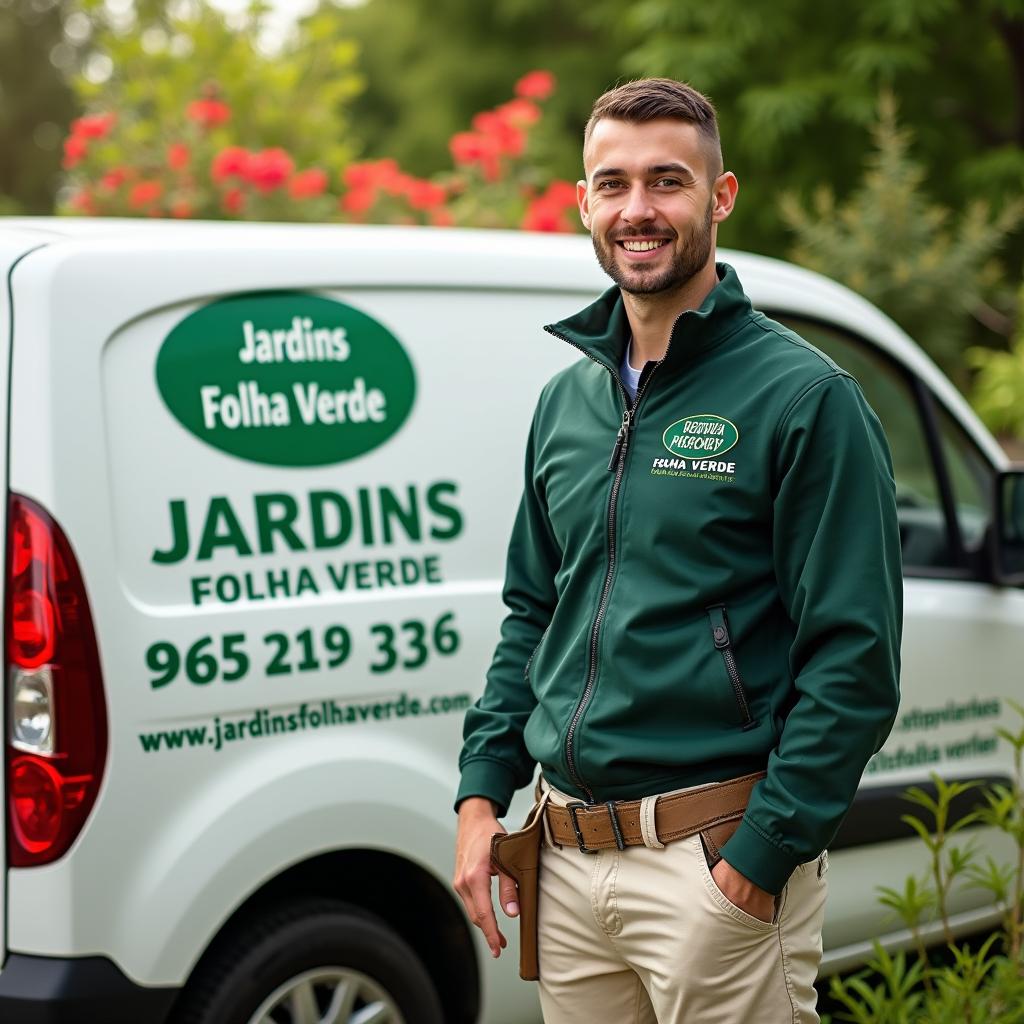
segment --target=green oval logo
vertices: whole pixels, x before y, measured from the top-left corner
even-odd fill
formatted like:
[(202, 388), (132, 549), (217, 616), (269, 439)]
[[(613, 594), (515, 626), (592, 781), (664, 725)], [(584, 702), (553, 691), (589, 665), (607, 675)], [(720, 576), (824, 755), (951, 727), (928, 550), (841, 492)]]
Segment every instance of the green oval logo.
[(663, 445), (673, 455), (700, 459), (721, 455), (728, 451), (738, 443), (739, 437), (738, 428), (729, 420), (715, 414), (695, 414), (676, 421), (667, 428), (663, 435)]
[(349, 305), (309, 293), (280, 291), (237, 295), (205, 305), (173, 328), (162, 344), (156, 362), (157, 387), (174, 418), (199, 439), (231, 455), (259, 463), (288, 467), (328, 465), (356, 458), (380, 446), (398, 430), (411, 412), (415, 391), (415, 370), (400, 343), (383, 325)]

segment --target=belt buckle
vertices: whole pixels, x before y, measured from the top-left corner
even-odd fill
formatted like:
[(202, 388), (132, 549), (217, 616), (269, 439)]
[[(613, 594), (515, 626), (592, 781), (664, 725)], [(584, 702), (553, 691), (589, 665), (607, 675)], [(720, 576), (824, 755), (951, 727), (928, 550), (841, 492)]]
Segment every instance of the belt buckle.
[[(577, 816), (580, 809), (587, 809), (588, 805), (580, 801), (566, 804), (565, 808), (569, 814), (576, 838), (578, 848), (581, 853), (590, 855), (597, 854), (600, 850), (587, 848)], [(617, 812), (613, 801), (607, 801), (605, 806), (609, 814), (617, 849), (622, 852), (625, 848), (625, 844)]]
[(599, 853), (600, 851), (587, 848), (584, 839), (578, 820), (577, 816), (579, 809), (586, 809), (587, 805), (579, 800), (565, 805), (565, 808), (569, 814), (574, 831), (578, 847), (581, 853), (591, 855)]

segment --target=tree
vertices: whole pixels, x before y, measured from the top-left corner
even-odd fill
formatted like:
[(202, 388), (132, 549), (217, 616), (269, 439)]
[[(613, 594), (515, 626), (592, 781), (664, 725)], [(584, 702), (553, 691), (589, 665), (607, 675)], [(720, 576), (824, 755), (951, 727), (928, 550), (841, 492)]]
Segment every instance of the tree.
[(810, 212), (791, 194), (782, 200), (782, 215), (797, 237), (791, 256), (795, 261), (840, 280), (887, 311), (954, 377), (963, 370), (961, 357), (971, 315), (986, 322), (1000, 315), (986, 303), (986, 296), (1001, 279), (1002, 271), (992, 258), (1024, 216), (1024, 204), (1019, 200), (1008, 203), (994, 216), (985, 201), (975, 200), (955, 218), (948, 208), (930, 199), (925, 189), (926, 171), (910, 157), (911, 134), (897, 126), (895, 100), (887, 94), (880, 103), (879, 120), (873, 131), (875, 149), (869, 158), (863, 180), (843, 202), (837, 202), (833, 189), (823, 186), (818, 189)]
[(560, 85), (531, 143), (538, 165), (551, 175), (575, 181), (582, 175), (582, 130), (594, 98), (620, 76), (621, 47), (617, 35), (591, 23), (588, 6), (573, 0), (400, 0), (368, 0), (365, 4), (334, 7), (337, 29), (360, 43), (360, 64), (369, 85), (352, 107), (366, 153), (391, 156), (417, 174), (431, 173), (446, 162), (448, 139), (467, 125), (476, 111), (504, 101), (510, 85), (531, 68), (551, 69)]
[(30, 0), (0, 0), (0, 214), (20, 212), (32, 214), (51, 214), (60, 173), (60, 141), (64, 127), (77, 111), (75, 97), (55, 61), (66, 67), (76, 67), (81, 58), (80, 48), (64, 31), (65, 20), (74, 14), (71, 2), (38, 3)]
[[(625, 49), (622, 69), (630, 74), (662, 74), (685, 79), (711, 95), (719, 110), (727, 163), (741, 178), (740, 202), (721, 236), (726, 243), (769, 253), (781, 253), (787, 241), (775, 200), (783, 187), (809, 193), (824, 182), (842, 196), (856, 186), (879, 91), (888, 88), (900, 98), (902, 120), (914, 131), (918, 158), (927, 171), (927, 185), (936, 199), (957, 209), (979, 195), (998, 203), (1019, 194), (1024, 176), (1024, 7), (1019, 0), (977, 0), (969, 5), (948, 0), (862, 0), (856, 4), (822, 4), (814, 0), (641, 0), (626, 6), (615, 0), (594, 0), (595, 15), (606, 32), (617, 31)], [(1018, 236), (1011, 251), (1016, 265), (1024, 254), (1024, 237)]]

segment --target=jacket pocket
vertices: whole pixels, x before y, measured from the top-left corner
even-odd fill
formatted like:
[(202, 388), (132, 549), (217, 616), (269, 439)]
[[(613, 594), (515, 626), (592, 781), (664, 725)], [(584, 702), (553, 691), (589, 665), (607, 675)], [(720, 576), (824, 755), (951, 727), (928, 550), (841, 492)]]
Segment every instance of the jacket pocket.
[(740, 725), (745, 731), (759, 726), (759, 721), (752, 718), (745, 688), (739, 668), (729, 629), (727, 613), (724, 605), (715, 605), (706, 608), (711, 630), (712, 638), (715, 648), (720, 652), (740, 717)]

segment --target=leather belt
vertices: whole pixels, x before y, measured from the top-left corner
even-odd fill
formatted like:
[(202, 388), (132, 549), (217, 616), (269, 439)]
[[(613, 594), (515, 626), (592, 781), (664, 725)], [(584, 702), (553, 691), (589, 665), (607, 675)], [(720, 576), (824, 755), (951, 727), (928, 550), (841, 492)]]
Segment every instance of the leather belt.
[[(720, 783), (704, 785), (680, 793), (658, 797), (654, 806), (654, 825), (658, 841), (665, 844), (742, 817), (754, 785), (767, 775), (762, 771)], [(547, 802), (546, 813), (552, 840), (560, 846), (576, 846), (584, 853), (594, 853), (606, 849), (645, 844), (641, 824), (642, 800), (619, 800), (598, 804), (572, 803), (564, 807)]]

